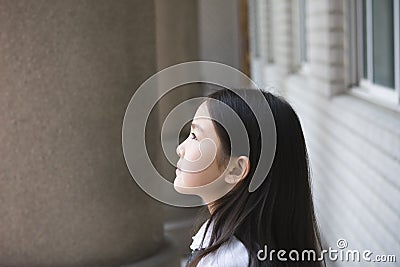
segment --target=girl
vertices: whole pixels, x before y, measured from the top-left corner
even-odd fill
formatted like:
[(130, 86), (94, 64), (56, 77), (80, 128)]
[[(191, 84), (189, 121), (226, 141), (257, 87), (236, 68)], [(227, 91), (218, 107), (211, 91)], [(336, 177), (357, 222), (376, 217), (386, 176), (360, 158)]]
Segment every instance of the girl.
[[(179, 192), (199, 195), (208, 205), (210, 216), (193, 238), (192, 251), (186, 266), (242, 266), (325, 266), (324, 261), (318, 260), (321, 247), (314, 211), (310, 186), (310, 176), (306, 146), (300, 122), (292, 107), (282, 98), (261, 90), (269, 105), (275, 121), (276, 133), (276, 143), (275, 156), (270, 170), (262, 184), (253, 193), (248, 190), (250, 181), (258, 164), (264, 164), (259, 162), (261, 144), (269, 140), (260, 140), (260, 129), (255, 117), (250, 108), (242, 98), (229, 89), (221, 89), (211, 94), (199, 107), (194, 117), (189, 137), (177, 147), (177, 152), (180, 158), (178, 162), (177, 177), (174, 182), (175, 189)], [(222, 105), (228, 105), (241, 119), (247, 132), (250, 150), (246, 153), (233, 148), (225, 126), (233, 122), (230, 114), (222, 111)], [(206, 168), (190, 171), (182, 167), (184, 161), (194, 161), (200, 157), (207, 157), (212, 149), (200, 149), (199, 143), (205, 139), (212, 140), (216, 148), (215, 159)], [(254, 93), (256, 89), (241, 89), (249, 102), (257, 103), (259, 95)], [(184, 188), (201, 188), (209, 184), (214, 184), (212, 192), (204, 190), (185, 191)], [(314, 251), (316, 258), (302, 258), (303, 250)], [(278, 250), (284, 250), (278, 258)], [(263, 106), (253, 105), (256, 109)]]

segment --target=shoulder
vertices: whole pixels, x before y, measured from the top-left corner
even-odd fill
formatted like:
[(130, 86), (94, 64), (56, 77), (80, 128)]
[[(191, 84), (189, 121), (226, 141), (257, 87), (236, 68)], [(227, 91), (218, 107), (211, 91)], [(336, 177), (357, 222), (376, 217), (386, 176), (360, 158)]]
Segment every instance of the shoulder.
[(214, 252), (206, 256), (199, 262), (198, 267), (212, 266), (225, 267), (246, 267), (248, 264), (248, 259), (249, 255), (247, 250), (243, 243), (234, 236), (231, 239)]
[[(229, 240), (218, 249), (214, 252), (204, 257), (200, 261), (197, 266), (200, 267), (212, 266), (221, 267), (244, 267), (248, 265), (248, 258), (249, 254), (246, 248), (242, 242), (233, 235)], [(213, 224), (211, 223), (210, 227), (206, 233), (205, 228), (208, 221), (206, 221), (202, 226), (194, 237), (192, 237), (193, 241), (190, 247), (192, 250), (201, 247), (207, 247), (210, 239), (211, 231)], [(204, 235), (204, 242), (202, 246), (200, 243)]]

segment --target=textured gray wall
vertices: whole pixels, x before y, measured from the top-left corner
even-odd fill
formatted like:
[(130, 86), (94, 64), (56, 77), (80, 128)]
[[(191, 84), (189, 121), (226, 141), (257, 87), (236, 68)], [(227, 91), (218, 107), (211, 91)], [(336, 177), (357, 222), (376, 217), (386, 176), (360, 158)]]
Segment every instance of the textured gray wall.
[(201, 60), (205, 60), (214, 61), (229, 65), (240, 70), (240, 37), (239, 4), (237, 0), (198, 0), (198, 6), (199, 10), (198, 17), (199, 17), (200, 55)]
[(121, 144), (121, 127), (125, 109), (135, 89), (156, 70), (155, 46), (154, 1), (11, 1), (0, 1), (0, 234), (0, 266), (101, 266), (133, 262), (153, 254), (158, 250), (162, 242), (161, 214), (153, 211), (161, 206), (147, 196), (134, 183), (124, 162)]
[(197, 0), (193, 0), (189, 1), (185, 0), (155, 0), (156, 14), (156, 22), (157, 60), (158, 69), (160, 70), (172, 65), (188, 61), (199, 60), (199, 47), (198, 14), (198, 5)]
[[(199, 60), (198, 4), (196, 0), (155, 0), (156, 10), (157, 67), (160, 70), (170, 66), (188, 61)], [(164, 228), (166, 233), (176, 244), (182, 258), (186, 258), (191, 251), (189, 247), (192, 241), (192, 230), (199, 208), (188, 208), (176, 207), (164, 205)], [(166, 117), (171, 111), (171, 110), (184, 101), (203, 94), (201, 84), (190, 84), (176, 88), (161, 98), (158, 103), (160, 124), (164, 122)], [(163, 176), (173, 182), (175, 176), (175, 166), (171, 165), (166, 158), (160, 161), (160, 168), (163, 172)], [(163, 125), (163, 133), (167, 135), (167, 142), (174, 146), (177, 146), (177, 137), (175, 132), (177, 129)], [(175, 120), (180, 121), (188, 114), (195, 114), (189, 107), (186, 111), (174, 116)], [(185, 133), (181, 133), (183, 138), (188, 134), (188, 126)], [(175, 163), (179, 160), (177, 154)], [(160, 93), (163, 88), (161, 83)]]

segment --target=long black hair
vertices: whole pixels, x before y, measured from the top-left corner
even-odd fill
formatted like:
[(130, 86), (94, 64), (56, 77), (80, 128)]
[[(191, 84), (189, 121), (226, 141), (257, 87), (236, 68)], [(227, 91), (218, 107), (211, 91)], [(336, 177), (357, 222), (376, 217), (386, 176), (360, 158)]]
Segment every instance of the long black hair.
[[(198, 253), (188, 266), (196, 266), (202, 257), (214, 252), (234, 235), (242, 242), (249, 252), (249, 266), (325, 266), (325, 261), (291, 261), (286, 253), (287, 262), (275, 259), (262, 261), (257, 258), (257, 252), (267, 246), (269, 251), (273, 250), (277, 251), (282, 249), (288, 252), (292, 250), (299, 251), (300, 257), (303, 250), (314, 250), (318, 259), (321, 248), (321, 244), (315, 216), (310, 183), (310, 173), (307, 150), (301, 125), (298, 117), (289, 103), (282, 97), (274, 95), (266, 91), (261, 91), (267, 101), (272, 112), (276, 128), (276, 148), (274, 160), (266, 178), (258, 189), (253, 192), (248, 192), (249, 184), (256, 168), (259, 160), (261, 144), (267, 140), (261, 140), (259, 125), (249, 106), (244, 102), (242, 98), (229, 89), (220, 89), (207, 97), (218, 100), (231, 107), (238, 115), (243, 122), (249, 137), (250, 151), (249, 155), (250, 167), (247, 177), (236, 184), (234, 188), (225, 195), (211, 204), (213, 211), (206, 226), (206, 233), (212, 221), (213, 225), (209, 246)], [(231, 121), (221, 111), (218, 101), (206, 101), (207, 106), (215, 128), (221, 142), (223, 154), (221, 160), (223, 164), (231, 155), (231, 148), (230, 139), (222, 125)], [(250, 100), (257, 97), (253, 89), (241, 89)], [(262, 106), (255, 104), (255, 108), (262, 108)], [(253, 103), (257, 103), (257, 99), (253, 99)]]

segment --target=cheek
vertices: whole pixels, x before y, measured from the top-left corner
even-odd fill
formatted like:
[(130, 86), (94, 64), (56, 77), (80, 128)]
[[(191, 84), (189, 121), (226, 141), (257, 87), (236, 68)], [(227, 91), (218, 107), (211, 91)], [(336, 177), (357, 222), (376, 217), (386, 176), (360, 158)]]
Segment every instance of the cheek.
[(181, 169), (188, 172), (197, 173), (202, 172), (212, 165), (216, 155), (216, 146), (215, 142), (210, 139), (206, 139), (199, 142), (190, 142), (186, 144), (185, 149), (185, 154), (184, 158), (181, 162)]
[(203, 139), (200, 147), (199, 143), (190, 143), (186, 146), (185, 155), (185, 160), (192, 161), (193, 164), (187, 165), (182, 170), (191, 170), (194, 172), (186, 171), (188, 172), (182, 171), (178, 172), (178, 177), (181, 184), (186, 187), (194, 187), (206, 185), (212, 182), (219, 177), (220, 177), (223, 171), (219, 169), (216, 158), (216, 153), (217, 145), (211, 140), (204, 141)]
[(217, 161), (213, 161), (212, 164), (205, 169), (203, 171), (194, 173), (188, 172), (180, 172), (179, 175), (182, 182), (186, 187), (194, 187), (206, 185), (212, 182), (216, 179), (221, 176), (222, 172), (223, 171), (220, 171), (216, 162)]
[(195, 144), (193, 145), (191, 145), (189, 149), (185, 152), (185, 159), (191, 161), (195, 161), (199, 159), (201, 155), (201, 153), (199, 145)]

